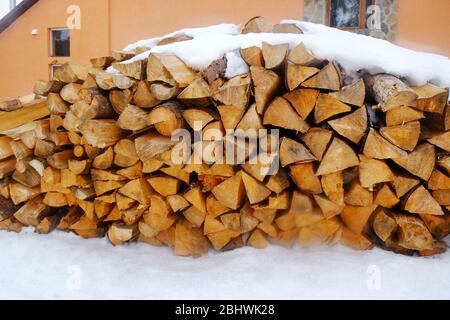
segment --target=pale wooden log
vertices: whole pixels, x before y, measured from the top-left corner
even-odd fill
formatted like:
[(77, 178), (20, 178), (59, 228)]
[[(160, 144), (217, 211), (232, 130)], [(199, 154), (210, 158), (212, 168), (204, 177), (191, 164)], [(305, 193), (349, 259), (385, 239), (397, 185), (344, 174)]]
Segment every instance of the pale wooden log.
[(391, 208), (398, 204), (401, 200), (398, 198), (387, 184), (386, 184), (378, 191), (374, 200), (374, 204), (386, 208)]
[(147, 61), (145, 60), (138, 60), (136, 61), (130, 62), (126, 62), (112, 63), (112, 67), (124, 75), (133, 78), (137, 80), (142, 80), (146, 78), (146, 69)]
[(408, 156), (407, 152), (399, 148), (391, 143), (380, 135), (375, 129), (371, 128), (365, 142), (364, 148), (363, 152), (366, 157), (377, 159), (394, 159), (395, 162), (398, 158), (401, 161), (406, 160)]
[(104, 90), (122, 89), (122, 90), (131, 88), (137, 81), (121, 74), (117, 74), (105, 72), (100, 72), (96, 74), (95, 80), (96, 79), (97, 86)]
[(243, 59), (249, 66), (262, 67), (264, 66), (264, 61), (261, 48), (260, 48), (256, 46), (251, 46), (253, 47), (244, 48), (240, 50), (240, 54)]
[[(46, 100), (39, 100), (29, 106), (10, 112), (0, 114), (0, 133), (8, 135), (8, 130), (18, 128), (26, 124), (29, 124), (34, 121), (40, 119), (41, 119), (51, 114)], [(36, 124), (32, 124), (33, 128)]]
[(316, 174), (319, 175), (324, 175), (332, 173), (356, 166), (359, 164), (359, 160), (352, 148), (339, 138), (334, 138), (331, 144), (323, 157), (319, 167)]
[(417, 250), (432, 249), (433, 245), (433, 239), (431, 234), (426, 227), (422, 220), (417, 217), (412, 216), (408, 216), (401, 214), (397, 213), (393, 215), (395, 220), (398, 225), (399, 229), (397, 235), (398, 239), (397, 242), (401, 247), (412, 250)]
[(442, 114), (447, 104), (449, 96), (449, 92), (448, 89), (438, 87), (430, 83), (425, 84), (425, 85), (417, 87), (412, 87), (412, 90), (418, 95), (416, 108), (426, 112)]
[(448, 131), (441, 133), (433, 134), (431, 138), (427, 139), (427, 141), (436, 146), (448, 152), (450, 152), (450, 131)]
[(148, 114), (145, 110), (133, 105), (128, 105), (122, 112), (119, 117), (117, 121), (117, 125), (121, 128), (125, 130), (138, 131), (143, 129), (149, 126), (148, 123)]
[(317, 74), (321, 70), (317, 68), (304, 66), (291, 63), (287, 63), (286, 70), (286, 83), (289, 90), (291, 91), (295, 89), (308, 79)]
[(139, 158), (136, 151), (134, 142), (128, 139), (123, 139), (118, 141), (114, 147), (114, 164), (118, 166), (123, 168), (130, 167), (137, 163), (139, 160)]
[(360, 79), (348, 85), (343, 87), (340, 91), (331, 93), (329, 94), (333, 97), (344, 103), (360, 107), (362, 107), (364, 103), (365, 99), (366, 90), (364, 82), (362, 79)]
[(170, 100), (178, 96), (182, 91), (182, 89), (165, 83), (159, 82), (157, 83), (152, 83), (150, 86), (150, 91), (154, 98), (159, 99), (157, 100), (163, 101)]
[(280, 160), (282, 167), (286, 166), (293, 163), (302, 163), (315, 161), (316, 159), (310, 152), (306, 147), (294, 140), (284, 137), (283, 137), (280, 144)]
[(123, 90), (111, 90), (109, 93), (109, 98), (112, 106), (116, 112), (116, 113), (121, 114), (126, 107), (131, 103), (133, 98), (133, 94), (131, 90), (130, 89), (127, 89)]
[(29, 226), (37, 226), (43, 218), (53, 213), (53, 210), (45, 205), (42, 196), (39, 196), (29, 201), (17, 211), (14, 215), (15, 218), (23, 224)]
[(46, 80), (35, 81), (33, 92), (37, 95), (46, 96), (50, 93), (59, 93), (64, 85), (64, 83), (56, 80), (44, 81)]
[(412, 213), (420, 214), (443, 215), (445, 214), (442, 209), (436, 200), (432, 196), (423, 186), (420, 186), (414, 190), (408, 197), (404, 205), (404, 210), (408, 211)]
[(366, 84), (375, 100), (380, 104), (382, 111), (386, 112), (386, 111), (403, 106), (416, 106), (416, 100), (418, 96), (409, 86), (395, 76), (387, 74), (379, 74), (375, 75), (365, 75), (364, 79)]
[(336, 62), (332, 61), (326, 66), (317, 74), (311, 78), (306, 81), (302, 84), (304, 87), (322, 89), (335, 91), (339, 91), (341, 88), (341, 84), (342, 80), (341, 77), (340, 70)]
[(333, 135), (332, 131), (316, 127), (315, 128), (311, 128), (308, 132), (300, 136), (301, 139), (311, 151), (316, 158), (321, 161), (323, 156), (330, 141)]
[(367, 130), (368, 124), (368, 120), (366, 108), (362, 107), (347, 116), (334, 120), (328, 121), (328, 124), (338, 133), (344, 137), (357, 144), (359, 143), (364, 136)]
[(81, 89), (81, 85), (79, 84), (73, 83), (69, 83), (63, 87), (59, 94), (63, 100), (71, 104), (73, 104), (81, 100), (79, 93)]
[(389, 167), (385, 162), (381, 160), (371, 159), (364, 156), (360, 154), (359, 177), (361, 185), (364, 188), (372, 189), (376, 184), (384, 182), (388, 182), (393, 181), (394, 177), (393, 173)]
[(305, 46), (303, 42), (302, 42), (292, 50), (290, 52), (288, 56), (288, 60), (293, 63), (304, 66), (313, 67), (319, 67), (322, 65), (323, 61), (315, 57), (314, 56)]
[(172, 148), (176, 144), (169, 138), (165, 137), (153, 132), (150, 132), (146, 134), (139, 137), (135, 139), (135, 145), (137, 153), (140, 159), (144, 163), (150, 160), (160, 154)]
[(314, 108), (316, 105), (317, 99), (319, 95), (320, 91), (315, 89), (307, 89), (302, 88), (295, 90), (285, 94), (284, 96), (291, 104), (300, 116), (305, 120)]
[(273, 30), (273, 26), (272, 24), (267, 18), (259, 16), (258, 16), (251, 18), (245, 25), (242, 31), (242, 34), (253, 33), (271, 33)]
[(402, 106), (392, 109), (388, 110), (385, 114), (385, 118), (386, 126), (392, 126), (401, 125), (408, 122), (419, 120), (425, 118), (423, 112), (417, 110), (407, 106)]
[(238, 209), (242, 202), (245, 196), (245, 188), (240, 174), (238, 173), (233, 177), (229, 178), (219, 185), (213, 188), (212, 192), (218, 201), (227, 207), (234, 210)]
[(413, 152), (409, 153), (406, 157), (396, 158), (393, 159), (395, 163), (406, 169), (410, 173), (422, 179), (427, 181), (430, 177), (433, 171), (435, 166), (435, 162), (436, 158), (435, 149), (433, 145), (427, 143), (423, 143), (416, 147), (416, 148)]
[(285, 62), (289, 48), (289, 44), (272, 45), (266, 42), (262, 42), (262, 53), (265, 64), (265, 69), (275, 69), (281, 66)]
[(115, 60), (112, 56), (104, 56), (102, 57), (94, 58), (90, 59), (91, 65), (95, 68), (103, 70), (108, 68)]
[(320, 94), (318, 98), (316, 103), (314, 116), (316, 124), (324, 121), (336, 115), (347, 112), (351, 111), (351, 107), (343, 103), (327, 94)]
[(248, 105), (251, 86), (251, 78), (249, 74), (245, 74), (243, 75), (237, 76), (229, 80), (223, 85), (213, 94), (213, 99), (217, 100), (226, 105), (230, 105), (238, 107), (246, 108)]
[(255, 94), (255, 99), (258, 113), (262, 115), (265, 109), (273, 98), (281, 83), (279, 76), (275, 73), (262, 67), (253, 66), (250, 68)]
[(301, 191), (314, 194), (319, 194), (323, 192), (320, 180), (316, 175), (316, 169), (313, 163), (305, 163), (301, 164), (295, 164), (290, 166), (290, 175), (292, 179), (296, 185)]
[(135, 105), (142, 108), (152, 108), (156, 106), (161, 103), (159, 98), (154, 95), (151, 89), (151, 87), (147, 81), (139, 81), (135, 87), (134, 92), (133, 100)]
[(208, 83), (202, 78), (198, 78), (193, 81), (178, 95), (177, 99), (178, 99), (185, 104), (188, 105), (203, 107), (208, 106), (210, 103), (211, 92)]
[(95, 147), (104, 148), (113, 145), (118, 141), (125, 135), (125, 131), (118, 127), (115, 120), (88, 120), (80, 126), (80, 130), (87, 142), (89, 144)]
[(380, 129), (380, 134), (386, 139), (393, 144), (402, 149), (408, 151), (413, 151), (418, 143), (421, 131), (421, 127), (419, 121), (413, 121), (405, 124), (396, 126), (384, 127)]
[(135, 55), (135, 53), (134, 52), (126, 51), (115, 50), (111, 52), (111, 55), (115, 61), (122, 62), (120, 61), (128, 60), (134, 57)]
[(341, 171), (336, 172), (321, 176), (321, 184), (324, 194), (332, 201), (340, 206), (344, 205), (344, 185), (343, 172)]
[(177, 103), (173, 102), (167, 102), (155, 108), (148, 114), (147, 121), (148, 125), (154, 125), (157, 132), (162, 135), (167, 137), (171, 137), (176, 130), (184, 128), (184, 121), (182, 115), (183, 110), (182, 106)]
[(354, 180), (344, 198), (345, 203), (352, 206), (364, 207), (368, 207), (372, 205), (373, 203), (373, 192), (367, 189), (363, 188), (359, 182), (360, 181)]
[(60, 67), (55, 70), (54, 80), (59, 81), (66, 83), (80, 83), (86, 80), (89, 73), (93, 73), (96, 74), (97, 70), (86, 65), (81, 64), (72, 62), (67, 62)]
[(38, 187), (32, 188), (27, 187), (19, 183), (11, 183), (9, 186), (11, 201), (12, 199), (13, 203), (17, 205), (29, 200), (35, 197), (41, 193), (41, 188)]
[(304, 133), (308, 131), (309, 127), (308, 123), (304, 120), (296, 113), (287, 100), (281, 97), (277, 97), (268, 107), (264, 114), (263, 125), (271, 125)]

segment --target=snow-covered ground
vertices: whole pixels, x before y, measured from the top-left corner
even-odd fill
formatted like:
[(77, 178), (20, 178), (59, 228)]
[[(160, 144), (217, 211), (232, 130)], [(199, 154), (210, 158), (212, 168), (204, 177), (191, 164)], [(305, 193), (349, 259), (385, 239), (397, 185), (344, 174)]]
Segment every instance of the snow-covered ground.
[(72, 234), (57, 232), (47, 235), (40, 235), (27, 231), (20, 234), (0, 232), (0, 299), (11, 299), (15, 298), (32, 299), (38, 298), (47, 299), (450, 299), (450, 253), (429, 258), (403, 256), (378, 249), (366, 252), (358, 252), (342, 247), (321, 247), (309, 249), (298, 248), (288, 249), (272, 246), (264, 250), (246, 248), (218, 254), (212, 252), (198, 259), (176, 257), (170, 249), (155, 247), (144, 244), (132, 244), (125, 247), (113, 247), (104, 239), (84, 240)]

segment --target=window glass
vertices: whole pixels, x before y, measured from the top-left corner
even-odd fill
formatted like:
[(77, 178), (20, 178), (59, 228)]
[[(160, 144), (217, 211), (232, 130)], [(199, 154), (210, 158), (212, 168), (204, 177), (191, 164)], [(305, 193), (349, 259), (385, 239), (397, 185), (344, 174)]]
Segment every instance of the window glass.
[(70, 56), (70, 30), (68, 29), (53, 29), (55, 30), (51, 30), (51, 55), (57, 57), (66, 57)]
[(359, 26), (360, 16), (360, 0), (331, 0), (330, 5), (330, 26), (338, 28), (350, 28)]

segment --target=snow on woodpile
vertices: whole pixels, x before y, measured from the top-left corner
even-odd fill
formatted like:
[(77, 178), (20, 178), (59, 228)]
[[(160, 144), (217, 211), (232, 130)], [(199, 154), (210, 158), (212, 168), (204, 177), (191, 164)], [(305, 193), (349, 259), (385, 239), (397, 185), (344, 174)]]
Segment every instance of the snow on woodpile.
[[(422, 85), (429, 82), (442, 87), (450, 87), (450, 60), (446, 57), (434, 54), (418, 52), (397, 46), (387, 41), (345, 31), (313, 23), (290, 20), (282, 20), (283, 24), (296, 24), (305, 34), (255, 33), (239, 34), (240, 25), (228, 24), (223, 24), (200, 28), (185, 29), (160, 37), (139, 41), (126, 47), (124, 51), (133, 51), (138, 48), (150, 49), (122, 63), (127, 63), (144, 59), (151, 53), (166, 53), (175, 54), (191, 67), (197, 70), (205, 68), (213, 61), (225, 55), (229, 61), (226, 73), (227, 78), (248, 72), (248, 67), (239, 54), (240, 49), (255, 46), (261, 47), (263, 41), (272, 44), (289, 43), (291, 50), (301, 42), (318, 58), (338, 61), (349, 77), (363, 69), (373, 74), (382, 72), (405, 78), (412, 85)], [(161, 40), (180, 35), (187, 36), (190, 40), (162, 45), (157, 45)], [(114, 68), (110, 68), (109, 72), (114, 72)]]

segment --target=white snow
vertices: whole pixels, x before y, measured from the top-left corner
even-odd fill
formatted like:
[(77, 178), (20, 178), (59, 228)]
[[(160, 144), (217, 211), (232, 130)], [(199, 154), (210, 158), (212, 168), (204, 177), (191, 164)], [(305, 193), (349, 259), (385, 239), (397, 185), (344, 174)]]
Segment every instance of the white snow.
[(291, 49), (302, 42), (319, 58), (338, 61), (349, 76), (354, 76), (357, 71), (364, 69), (372, 73), (386, 72), (397, 76), (406, 78), (412, 85), (420, 85), (430, 82), (443, 87), (450, 87), (450, 60), (446, 57), (434, 54), (418, 52), (397, 46), (387, 41), (336, 29), (317, 24), (292, 20), (283, 20), (282, 23), (295, 23), (303, 30), (305, 34), (272, 34), (268, 33), (252, 34), (239, 34), (239, 25), (224, 24), (202, 28), (180, 30), (167, 36), (179, 33), (186, 33), (194, 38), (190, 40), (161, 46), (154, 46), (162, 37), (144, 40), (126, 47), (125, 50), (131, 50), (140, 46), (146, 46), (152, 49), (145, 52), (123, 63), (144, 59), (151, 53), (161, 53), (174, 54), (180, 57), (183, 61), (196, 70), (201, 70), (217, 59), (226, 54), (233, 57), (226, 72), (228, 78), (244, 73), (248, 71), (239, 55), (239, 49), (254, 46), (261, 46), (263, 41), (273, 44), (289, 43)]
[(264, 250), (245, 248), (219, 254), (211, 252), (200, 259), (176, 257), (170, 249), (141, 244), (113, 247), (104, 239), (84, 240), (72, 234), (57, 232), (47, 235), (38, 235), (28, 230), (20, 234), (0, 232), (0, 299), (203, 299), (450, 299), (450, 253), (429, 258), (403, 256), (378, 249), (365, 252), (354, 251), (340, 246), (305, 249), (298, 248), (288, 249), (272, 246)]

